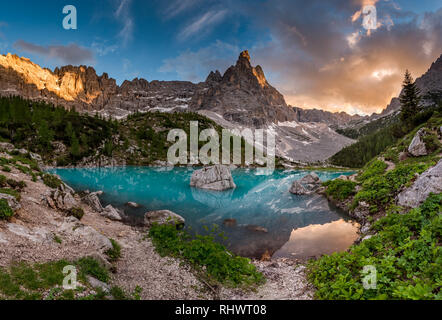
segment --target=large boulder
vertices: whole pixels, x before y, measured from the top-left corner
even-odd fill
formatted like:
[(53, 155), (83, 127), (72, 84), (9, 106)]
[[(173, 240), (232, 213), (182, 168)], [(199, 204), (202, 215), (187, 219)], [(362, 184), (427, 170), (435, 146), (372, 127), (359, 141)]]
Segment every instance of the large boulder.
[(311, 173), (298, 180), (293, 182), (292, 187), (291, 185), (290, 191), (292, 194), (299, 195), (306, 195), (311, 194), (315, 192), (321, 187), (322, 183), (319, 177), (316, 173)]
[(113, 248), (111, 241), (105, 236), (93, 228), (89, 226), (79, 225), (73, 230), (73, 234), (81, 239), (85, 243), (91, 246), (98, 248), (101, 252), (105, 252)]
[(416, 134), (413, 139), (408, 149), (408, 152), (415, 157), (424, 156), (428, 154), (426, 146), (423, 140), (426, 134), (425, 128), (421, 128)]
[(144, 219), (144, 223), (146, 226), (150, 226), (153, 224), (157, 224), (161, 225), (168, 224), (175, 225), (178, 227), (182, 227), (185, 223), (185, 219), (179, 215), (171, 211), (167, 210), (162, 210), (158, 211), (146, 212)]
[(102, 212), (100, 212), (101, 215), (111, 220), (116, 221), (121, 221), (122, 219), (121, 215), (120, 214), (117, 209), (116, 209), (110, 205), (109, 205), (105, 208), (104, 208)]
[(48, 206), (52, 208), (66, 211), (75, 208), (79, 207), (78, 201), (75, 198), (75, 191), (70, 187), (62, 183), (57, 189), (51, 191), (45, 195), (45, 199)]
[(104, 209), (100, 201), (99, 196), (100, 195), (104, 194), (103, 193), (102, 191), (97, 191), (99, 192), (95, 192), (87, 194), (84, 198), (85, 203), (86, 203), (95, 211), (101, 213)]
[(411, 187), (403, 191), (398, 195), (397, 199), (400, 206), (403, 206), (413, 208), (417, 207), (427, 199), (431, 192), (436, 194), (442, 192), (442, 160), (440, 160), (437, 165), (431, 168), (418, 177), (417, 179)]
[(219, 165), (214, 165), (216, 166), (209, 167), (194, 171), (191, 179), (190, 186), (196, 188), (216, 191), (220, 191), (237, 188), (233, 180), (229, 166)]

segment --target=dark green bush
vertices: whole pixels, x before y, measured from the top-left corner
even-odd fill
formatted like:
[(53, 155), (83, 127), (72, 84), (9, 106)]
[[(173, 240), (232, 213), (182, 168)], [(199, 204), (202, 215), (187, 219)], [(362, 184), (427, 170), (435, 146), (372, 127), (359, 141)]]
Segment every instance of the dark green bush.
[(79, 220), (81, 220), (85, 214), (83, 209), (81, 208), (72, 208), (68, 211), (68, 215), (77, 218)]
[(43, 177), (43, 180), (44, 184), (51, 188), (55, 189), (59, 187), (61, 184), (62, 183), (60, 179), (53, 175), (49, 174), (45, 174)]
[(333, 199), (340, 200), (344, 200), (355, 194), (355, 188), (357, 184), (357, 183), (351, 181), (347, 181), (339, 179), (335, 179), (335, 180), (328, 181), (323, 184), (323, 185), (327, 187), (326, 191), (327, 195), (333, 197)]
[(121, 256), (121, 247), (118, 242), (113, 239), (110, 239), (113, 248), (106, 251), (105, 253), (109, 258), (110, 261), (113, 262), (117, 261)]
[(7, 220), (11, 218), (14, 214), (13, 210), (12, 210), (7, 201), (8, 200), (3, 199), (0, 199), (0, 220)]

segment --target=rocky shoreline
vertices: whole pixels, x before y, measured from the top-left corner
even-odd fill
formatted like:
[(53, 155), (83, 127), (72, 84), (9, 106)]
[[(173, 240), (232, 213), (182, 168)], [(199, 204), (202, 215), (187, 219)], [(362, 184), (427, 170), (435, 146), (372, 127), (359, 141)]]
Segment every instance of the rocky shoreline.
[[(112, 272), (109, 285), (117, 286), (130, 293), (141, 287), (140, 299), (180, 300), (195, 299), (209, 300), (214, 299), (312, 299), (313, 290), (306, 280), (305, 268), (296, 262), (283, 259), (276, 261), (252, 261), (267, 278), (267, 283), (253, 291), (220, 287), (214, 290), (196, 275), (190, 267), (173, 258), (160, 257), (147, 234), (148, 227), (135, 226), (124, 223), (124, 214), (112, 208), (103, 208), (96, 193), (77, 194), (63, 182), (59, 187), (53, 188), (47, 186), (40, 179), (36, 180), (13, 167), (11, 172), (3, 172), (6, 178), (22, 181), (26, 186), (21, 192), (19, 207), (10, 221), (0, 221), (0, 267), (7, 267), (17, 262), (42, 263), (63, 259), (71, 261), (85, 257), (91, 257), (97, 260)], [(112, 248), (111, 240), (117, 242), (121, 247), (121, 257), (113, 263), (105, 253)], [(81, 211), (81, 217), (76, 217), (70, 213), (73, 209)], [(89, 279), (92, 284), (98, 279)]]

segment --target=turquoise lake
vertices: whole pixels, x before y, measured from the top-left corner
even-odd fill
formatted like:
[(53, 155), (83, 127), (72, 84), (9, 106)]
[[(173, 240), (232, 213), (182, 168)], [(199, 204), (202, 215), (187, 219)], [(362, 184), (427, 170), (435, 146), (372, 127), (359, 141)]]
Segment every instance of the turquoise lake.
[[(256, 170), (238, 169), (231, 171), (237, 187), (234, 191), (216, 192), (194, 189), (189, 186), (191, 176), (194, 169), (182, 168), (167, 169), (163, 168), (127, 167), (120, 168), (68, 169), (55, 169), (50, 172), (57, 174), (69, 185), (77, 191), (104, 191), (101, 200), (104, 206), (110, 204), (122, 210), (134, 219), (143, 217), (146, 211), (168, 209), (186, 218), (186, 226), (193, 233), (206, 234), (205, 226), (218, 225), (228, 238), (223, 242), (229, 249), (238, 254), (249, 257), (259, 258), (265, 253), (274, 257), (305, 258), (345, 250), (356, 240), (357, 226), (346, 215), (330, 205), (326, 198), (318, 195), (304, 196), (296, 196), (288, 193), (292, 182), (305, 176), (308, 172), (304, 171), (289, 171), (277, 170), (270, 176), (257, 175)], [(343, 172), (316, 172), (323, 181), (351, 174)], [(135, 202), (143, 206), (138, 209), (132, 209), (126, 206), (126, 202)]]

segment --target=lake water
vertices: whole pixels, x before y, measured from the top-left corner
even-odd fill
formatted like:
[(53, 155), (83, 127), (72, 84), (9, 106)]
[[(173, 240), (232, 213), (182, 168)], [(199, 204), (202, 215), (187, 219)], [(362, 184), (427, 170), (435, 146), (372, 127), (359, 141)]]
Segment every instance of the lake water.
[[(191, 188), (189, 184), (193, 169), (177, 168), (170, 170), (164, 168), (126, 167), (120, 168), (69, 169), (57, 169), (51, 170), (77, 191), (103, 191), (101, 198), (103, 205), (110, 204), (132, 216), (142, 218), (147, 211), (168, 209), (186, 218), (186, 226), (193, 233), (206, 234), (205, 226), (218, 225), (228, 238), (223, 243), (233, 252), (245, 256), (259, 258), (265, 253), (278, 257), (288, 257), (302, 259), (347, 249), (357, 239), (357, 225), (348, 219), (346, 215), (330, 205), (324, 197), (318, 195), (304, 196), (291, 195), (288, 191), (293, 181), (301, 178), (309, 172), (303, 171), (289, 171), (277, 170), (270, 176), (258, 175), (256, 170), (238, 169), (231, 171), (237, 187), (234, 191), (213, 192)], [(316, 172), (323, 181), (350, 174), (343, 172)], [(124, 205), (128, 202), (135, 202), (143, 206), (139, 209), (132, 209)]]

